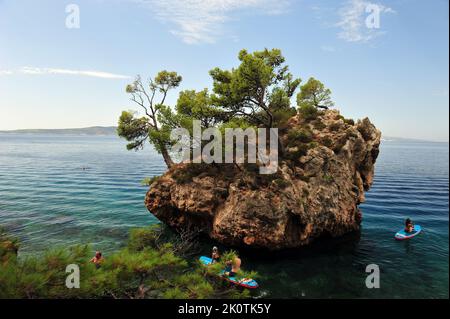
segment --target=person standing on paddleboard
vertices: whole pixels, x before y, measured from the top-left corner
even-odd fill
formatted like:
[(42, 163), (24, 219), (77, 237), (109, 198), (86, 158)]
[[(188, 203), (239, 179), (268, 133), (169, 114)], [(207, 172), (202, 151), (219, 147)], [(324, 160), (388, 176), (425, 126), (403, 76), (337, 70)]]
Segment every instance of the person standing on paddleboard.
[(212, 263), (214, 263), (218, 262), (220, 258), (220, 254), (218, 249), (215, 245), (212, 250), (212, 256), (211, 254)]

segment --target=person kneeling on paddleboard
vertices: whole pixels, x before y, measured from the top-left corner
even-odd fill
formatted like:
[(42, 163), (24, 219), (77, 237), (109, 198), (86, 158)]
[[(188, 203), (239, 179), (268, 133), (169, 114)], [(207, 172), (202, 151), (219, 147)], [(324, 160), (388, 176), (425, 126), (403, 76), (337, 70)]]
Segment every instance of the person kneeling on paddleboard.
[(218, 248), (214, 246), (212, 250), (212, 256), (211, 254), (212, 263), (214, 263), (218, 262), (220, 258), (220, 254)]
[(240, 269), (241, 265), (241, 260), (239, 257), (235, 257), (233, 261), (227, 261), (226, 264), (225, 272), (223, 273), (229, 277), (234, 277)]
[(224, 274), (227, 276), (231, 276), (232, 272), (232, 261), (228, 261), (224, 264), (226, 265), (224, 270)]
[(410, 218), (407, 218), (405, 222), (405, 232), (410, 233), (414, 231), (414, 226)]
[(232, 273), (234, 274), (233, 276), (238, 272), (240, 271), (241, 263), (241, 259), (238, 257), (236, 257), (233, 262)]

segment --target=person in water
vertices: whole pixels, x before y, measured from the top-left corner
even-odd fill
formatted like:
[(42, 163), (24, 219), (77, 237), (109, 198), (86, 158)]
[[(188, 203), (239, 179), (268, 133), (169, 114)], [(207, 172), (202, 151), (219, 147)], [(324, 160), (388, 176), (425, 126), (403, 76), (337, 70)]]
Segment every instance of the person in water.
[(218, 262), (220, 258), (220, 254), (218, 249), (215, 245), (212, 250), (212, 256), (211, 254), (212, 262), (213, 263), (214, 263)]
[(94, 263), (97, 268), (98, 268), (102, 265), (100, 264), (103, 263), (104, 259), (101, 252), (100, 251), (96, 251), (95, 256), (89, 261), (93, 263)]
[(407, 218), (405, 222), (405, 232), (410, 233), (414, 231), (414, 226), (410, 218)]

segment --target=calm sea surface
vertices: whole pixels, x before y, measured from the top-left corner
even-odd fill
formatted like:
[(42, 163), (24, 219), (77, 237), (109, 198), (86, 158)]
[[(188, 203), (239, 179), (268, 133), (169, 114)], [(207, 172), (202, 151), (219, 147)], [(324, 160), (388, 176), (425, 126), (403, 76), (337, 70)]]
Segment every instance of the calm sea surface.
[[(363, 214), (363, 227), (361, 233), (338, 240), (319, 243), (309, 248), (279, 256), (263, 256), (243, 254), (243, 268), (259, 271), (261, 288), (255, 293), (255, 297), (315, 298), (448, 298), (449, 266), (449, 143), (402, 142), (387, 141), (382, 144), (381, 153), (376, 166), (375, 186), (367, 193), (367, 202), (361, 206)], [(115, 137), (28, 135), (0, 134), (0, 225), (21, 239), (21, 255), (33, 254), (55, 245), (61, 246), (82, 243), (89, 243), (108, 254), (124, 245), (130, 228), (143, 226), (158, 222), (144, 207), (143, 202), (147, 188), (139, 184), (144, 177), (159, 175), (166, 169), (160, 157), (149, 148), (141, 152), (126, 152), (124, 142)], [(397, 242), (393, 239), (394, 233), (401, 228), (407, 216), (423, 227), (423, 233), (411, 241)], [(380, 289), (366, 289), (366, 267), (371, 263), (380, 267)]]

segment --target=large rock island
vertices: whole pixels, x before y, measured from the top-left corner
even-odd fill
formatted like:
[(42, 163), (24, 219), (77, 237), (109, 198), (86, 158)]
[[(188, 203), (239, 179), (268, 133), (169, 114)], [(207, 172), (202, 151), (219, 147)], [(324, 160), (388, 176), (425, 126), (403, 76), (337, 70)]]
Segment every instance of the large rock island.
[(256, 165), (210, 164), (181, 164), (174, 166), (152, 184), (147, 194), (145, 202), (147, 209), (160, 220), (178, 230), (190, 228), (197, 229), (225, 245), (243, 246), (276, 250), (304, 246), (321, 237), (336, 237), (359, 229), (362, 216), (358, 207), (365, 199), (365, 193), (373, 183), (374, 167), (379, 151), (381, 134), (367, 118), (356, 122), (346, 119), (336, 110), (326, 110), (311, 118), (298, 114), (290, 119), (286, 128), (280, 130), (281, 141), (286, 149), (279, 163), (278, 173), (270, 175), (260, 175)]

